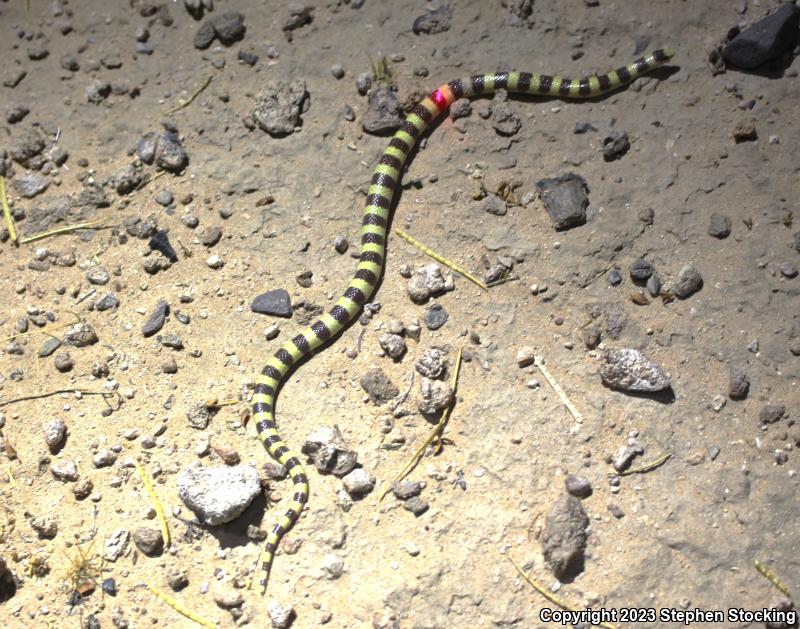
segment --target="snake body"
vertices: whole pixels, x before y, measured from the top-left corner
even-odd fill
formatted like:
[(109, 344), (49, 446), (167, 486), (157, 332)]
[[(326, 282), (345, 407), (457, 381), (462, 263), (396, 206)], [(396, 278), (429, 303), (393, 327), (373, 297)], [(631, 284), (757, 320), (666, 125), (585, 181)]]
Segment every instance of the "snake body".
[(517, 72), (505, 72), (471, 76), (443, 84), (410, 111), (382, 154), (372, 176), (363, 213), (361, 236), (361, 253), (355, 274), (343, 294), (328, 312), (281, 346), (268, 360), (256, 382), (253, 400), (253, 414), (258, 434), (270, 456), (285, 467), (294, 487), (294, 493), (285, 512), (268, 535), (262, 554), (260, 582), (262, 593), (266, 588), (274, 557), (280, 540), (298, 519), (309, 497), (308, 479), (300, 459), (285, 443), (278, 433), (274, 412), (277, 391), (290, 368), (306, 355), (339, 334), (359, 312), (372, 295), (383, 269), (387, 230), (393, 201), (405, 162), (419, 139), (430, 125), (447, 111), (451, 104), (459, 98), (491, 94), (500, 89), (515, 93), (576, 99), (596, 97), (627, 84), (643, 74), (663, 65), (673, 54), (672, 50), (661, 49), (613, 71), (576, 80), (554, 76)]

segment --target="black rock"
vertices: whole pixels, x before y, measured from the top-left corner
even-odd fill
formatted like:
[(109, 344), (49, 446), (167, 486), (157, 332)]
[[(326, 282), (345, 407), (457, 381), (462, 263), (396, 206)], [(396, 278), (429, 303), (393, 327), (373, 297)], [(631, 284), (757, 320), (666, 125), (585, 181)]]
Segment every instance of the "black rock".
[(153, 235), (149, 241), (148, 246), (153, 250), (158, 251), (161, 253), (173, 263), (178, 261), (178, 257), (174, 249), (169, 241), (167, 232), (164, 230), (160, 230)]
[(169, 311), (169, 306), (167, 301), (162, 299), (157, 304), (145, 323), (142, 328), (142, 334), (146, 337), (151, 336), (160, 330), (163, 326), (167, 315)]
[(450, 29), (452, 20), (452, 15), (447, 5), (442, 5), (441, 7), (416, 18), (413, 24), (412, 29), (415, 35), (426, 34), (434, 34), (444, 32)]
[(369, 396), (371, 401), (376, 405), (380, 405), (399, 395), (399, 388), (391, 382), (383, 371), (378, 368), (374, 368), (361, 376), (359, 382), (362, 387)]
[(117, 588), (116, 583), (114, 578), (108, 578), (103, 580), (102, 584), (102, 588), (105, 593), (115, 597), (117, 593)]
[(237, 56), (238, 60), (252, 67), (257, 63), (259, 58), (257, 54), (252, 52), (247, 51), (239, 50)]
[(761, 408), (759, 415), (759, 419), (762, 424), (770, 424), (775, 423), (781, 419), (786, 412), (786, 407), (783, 405), (774, 405), (770, 404)]
[(291, 317), (293, 312), (290, 297), (288, 293), (285, 289), (277, 289), (267, 292), (256, 297), (251, 304), (251, 309), (253, 312), (275, 316), (286, 317)]
[(209, 20), (213, 27), (217, 37), (223, 45), (229, 46), (243, 38), (246, 30), (244, 23), (245, 16), (238, 12), (231, 11), (223, 13), (214, 17)]
[(367, 133), (381, 136), (393, 133), (399, 128), (403, 121), (402, 115), (403, 111), (402, 106), (395, 92), (387, 86), (381, 86), (370, 92), (368, 99), (368, 109), (362, 120), (362, 128)]
[(404, 508), (418, 517), (427, 511), (429, 507), (429, 503), (419, 496), (415, 496), (410, 498), (403, 503)]
[(99, 311), (103, 311), (115, 308), (119, 305), (119, 301), (117, 297), (112, 293), (108, 293), (96, 303), (95, 308)]
[(567, 491), (570, 495), (582, 498), (587, 497), (592, 494), (592, 488), (589, 480), (584, 477), (572, 474), (568, 474), (565, 480), (565, 484)]
[(739, 400), (746, 398), (748, 394), (750, 386), (749, 376), (741, 368), (733, 367), (730, 374), (728, 395), (730, 399)]
[(576, 122), (574, 129), (574, 134), (582, 134), (586, 133), (590, 131), (596, 132), (598, 130), (591, 123), (585, 122)]
[(171, 131), (164, 131), (158, 138), (155, 150), (155, 159), (156, 165), (171, 172), (180, 172), (188, 164), (188, 155), (179, 138), (175, 132)]
[(797, 42), (800, 23), (800, 8), (789, 2), (783, 4), (776, 10), (737, 35), (723, 49), (722, 54), (726, 62), (744, 69), (754, 69), (790, 50)]
[(216, 37), (216, 32), (210, 20), (205, 21), (195, 35), (193, 43), (196, 48), (201, 50), (208, 48)]
[(442, 327), (447, 322), (449, 315), (445, 309), (439, 304), (434, 304), (425, 312), (424, 320), (426, 327), (430, 330), (436, 330)]
[(620, 158), (626, 154), (630, 147), (630, 142), (626, 133), (617, 131), (613, 131), (603, 139), (603, 156), (606, 161), (613, 161)]
[(55, 352), (62, 344), (61, 340), (56, 338), (48, 338), (42, 345), (38, 353), (39, 357), (45, 357), (49, 356)]
[(586, 223), (586, 209), (589, 203), (588, 196), (588, 186), (585, 180), (577, 174), (568, 173), (560, 177), (543, 179), (536, 183), (543, 203), (551, 219), (556, 230), (565, 229)]
[(644, 282), (654, 274), (654, 267), (646, 259), (639, 257), (632, 264), (629, 271), (631, 278), (635, 281)]
[(586, 529), (589, 524), (589, 519), (578, 500), (571, 496), (565, 496), (554, 503), (550, 509), (546, 518), (545, 532), (542, 539), (543, 553), (555, 576), (561, 579), (566, 576), (573, 575), (580, 572), (583, 566), (587, 537)]
[(708, 234), (714, 237), (721, 239), (727, 238), (730, 234), (731, 230), (731, 221), (727, 216), (715, 213), (711, 215), (708, 231)]

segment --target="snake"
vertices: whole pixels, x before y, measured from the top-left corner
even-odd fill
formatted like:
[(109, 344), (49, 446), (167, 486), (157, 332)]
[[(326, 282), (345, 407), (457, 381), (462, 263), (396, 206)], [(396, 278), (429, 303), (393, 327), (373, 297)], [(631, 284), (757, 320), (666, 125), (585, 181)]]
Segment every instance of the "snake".
[(363, 212), (361, 234), (361, 252), (354, 276), (342, 295), (329, 311), (283, 344), (267, 361), (255, 383), (253, 397), (253, 417), (258, 435), (270, 456), (284, 468), (293, 485), (293, 494), (285, 511), (268, 534), (256, 567), (260, 572), (259, 583), (262, 595), (266, 590), (278, 544), (299, 518), (309, 498), (308, 476), (298, 455), (290, 449), (279, 434), (274, 412), (277, 393), (290, 370), (304, 357), (338, 336), (361, 311), (373, 294), (384, 267), (387, 233), (396, 194), (404, 166), (415, 146), (426, 130), (448, 111), (453, 102), (459, 99), (492, 94), (501, 89), (511, 93), (550, 97), (577, 99), (593, 98), (623, 87), (644, 74), (661, 66), (675, 54), (671, 49), (659, 49), (615, 70), (575, 80), (554, 76), (513, 71), (470, 76), (443, 84), (414, 106), (406, 116), (380, 157), (372, 175)]

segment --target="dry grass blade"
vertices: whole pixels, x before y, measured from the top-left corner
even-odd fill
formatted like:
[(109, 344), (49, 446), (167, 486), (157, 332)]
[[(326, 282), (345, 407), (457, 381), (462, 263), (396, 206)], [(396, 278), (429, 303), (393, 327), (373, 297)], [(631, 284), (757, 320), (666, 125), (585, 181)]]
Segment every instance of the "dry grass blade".
[(544, 364), (544, 360), (542, 356), (536, 355), (534, 358), (534, 363), (538, 368), (569, 411), (573, 416), (575, 420), (579, 424), (583, 422), (583, 417), (572, 402), (567, 396), (563, 389), (551, 374)]
[(421, 243), (405, 232), (399, 229), (395, 228), (394, 232), (408, 242), (439, 262), (447, 266), (476, 284), (485, 290), (488, 290), (488, 286), (483, 282), (456, 264), (448, 260), (425, 245)]
[(146, 584), (148, 588), (168, 605), (187, 618), (200, 625), (209, 629), (216, 629), (217, 625), (216, 624), (202, 618), (160, 590), (149, 584)]
[(788, 597), (792, 598), (787, 586), (780, 580), (778, 576), (757, 559), (755, 559), (754, 564), (756, 568), (771, 584)]
[(185, 101), (180, 103), (173, 108), (167, 111), (168, 115), (180, 110), (180, 109), (184, 108), (193, 102), (208, 86), (213, 79), (213, 75), (209, 75), (203, 84)]
[(659, 467), (672, 457), (672, 453), (668, 453), (653, 462), (638, 468), (626, 470), (619, 473), (620, 476), (625, 476), (635, 474), (640, 474), (648, 472)]
[(99, 220), (76, 224), (57, 228), (22, 238), (19, 242), (25, 244), (43, 239), (52, 236), (70, 232), (82, 229), (89, 229), (100, 228), (97, 226), (104, 222), (105, 219), (99, 219)]
[[(566, 610), (574, 612), (579, 611), (565, 603), (546, 590), (546, 589), (534, 580), (518, 566), (510, 556), (506, 556), (520, 575), (525, 581), (545, 598), (552, 603)], [(605, 629), (617, 629), (617, 626), (607, 623), (601, 622), (598, 626), (602, 627)]]
[(5, 185), (5, 180), (4, 176), (0, 175), (0, 202), (2, 205), (2, 209), (6, 222), (9, 236), (14, 243), (18, 245), (19, 243), (17, 234), (15, 228), (13, 218), (11, 214), (7, 199)]
[(170, 535), (163, 507), (146, 472), (139, 463), (134, 461), (135, 467), (155, 509), (160, 525), (165, 548), (170, 546)]
[[(391, 490), (391, 486), (401, 480), (410, 473), (422, 458), (427, 447), (435, 442), (441, 442), (441, 435), (449, 420), (456, 399), (454, 394), (453, 400), (443, 413), (439, 421), (428, 436), (409, 461), (395, 477), (390, 485), (386, 487), (379, 498), (379, 503)], [(451, 386), (455, 394), (462, 358), (463, 348), (460, 348), (454, 369)]]

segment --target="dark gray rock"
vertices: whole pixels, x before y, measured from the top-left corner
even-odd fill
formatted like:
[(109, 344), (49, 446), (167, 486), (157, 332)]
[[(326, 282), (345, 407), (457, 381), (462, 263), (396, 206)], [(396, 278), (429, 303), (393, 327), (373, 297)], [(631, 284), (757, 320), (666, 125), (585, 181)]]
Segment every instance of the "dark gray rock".
[(12, 159), (24, 167), (28, 167), (32, 159), (44, 151), (46, 145), (44, 140), (35, 130), (30, 130), (19, 137), (16, 143), (11, 146), (9, 153)]
[(671, 383), (660, 367), (650, 361), (638, 350), (630, 348), (620, 348), (608, 351), (605, 356), (605, 361), (600, 370), (601, 379), (605, 385), (617, 390), (639, 392), (656, 392), (670, 388)]
[(701, 289), (703, 284), (703, 280), (701, 275), (697, 269), (690, 262), (681, 269), (677, 277), (673, 283), (672, 291), (679, 299), (685, 299)]
[(791, 246), (794, 250), (800, 253), (800, 231), (793, 233), (793, 240)]
[(727, 238), (730, 234), (731, 230), (731, 223), (730, 218), (725, 215), (715, 213), (711, 215), (708, 231), (708, 234), (714, 237), (721, 239)]
[(119, 301), (117, 297), (112, 293), (108, 293), (96, 303), (95, 308), (99, 311), (104, 311), (117, 308), (119, 305)]
[(550, 509), (546, 518), (545, 530), (542, 539), (542, 545), (544, 557), (556, 577), (560, 579), (580, 572), (583, 567), (587, 537), (586, 530), (589, 524), (589, 519), (582, 507), (579, 500), (572, 496), (564, 496), (556, 501)]
[(52, 355), (62, 344), (61, 340), (56, 338), (51, 337), (46, 340), (42, 345), (38, 353), (39, 357), (46, 357)]
[(393, 482), (391, 486), (392, 491), (396, 498), (400, 500), (406, 500), (420, 494), (423, 488), (423, 482), (404, 480), (399, 482)]
[(378, 368), (374, 368), (361, 376), (359, 383), (375, 405), (381, 405), (395, 397), (399, 394), (399, 390), (388, 378), (382, 370)]
[(441, 7), (416, 18), (413, 23), (412, 30), (416, 35), (425, 34), (435, 34), (445, 32), (450, 29), (452, 21), (452, 16), (448, 5), (442, 5)]
[(64, 351), (59, 353), (55, 355), (54, 360), (54, 365), (56, 369), (60, 372), (64, 373), (68, 372), (72, 370), (75, 364), (69, 352)]
[(292, 41), (293, 37), (292, 32), (312, 22), (313, 18), (313, 7), (304, 5), (296, 2), (289, 5), (289, 15), (284, 22), (282, 29), (288, 41)]
[(288, 293), (285, 289), (276, 289), (262, 294), (256, 297), (251, 304), (251, 311), (262, 314), (284, 317), (291, 317), (293, 312), (290, 297)]
[(501, 216), (507, 214), (507, 204), (505, 200), (498, 196), (490, 194), (480, 200), (477, 204), (477, 208), (480, 212), (481, 210), (494, 215)]
[(630, 142), (626, 132), (613, 131), (603, 139), (603, 144), (602, 151), (605, 161), (613, 161), (620, 158), (626, 154), (630, 147)]
[(52, 454), (56, 454), (63, 448), (67, 435), (67, 427), (64, 421), (59, 419), (54, 419), (43, 424), (42, 429), (44, 438), (49, 450)]
[(492, 126), (497, 133), (502, 136), (511, 136), (517, 133), (521, 129), (522, 123), (521, 119), (508, 102), (507, 92), (501, 89), (496, 91), (492, 101)]
[(622, 283), (623, 279), (622, 275), (618, 269), (612, 269), (609, 273), (608, 278), (608, 282), (613, 286), (617, 286)]
[(133, 216), (124, 218), (122, 222), (125, 227), (128, 234), (139, 239), (146, 239), (153, 235), (157, 229), (157, 224), (154, 217), (151, 214), (150, 216), (143, 218)]
[(220, 227), (216, 226), (211, 226), (204, 231), (200, 239), (202, 244), (207, 247), (212, 247), (218, 243), (222, 235), (222, 231)]
[(633, 280), (639, 282), (644, 282), (654, 274), (654, 268), (652, 264), (643, 258), (641, 257), (634, 260), (628, 272)]
[(156, 165), (170, 172), (180, 172), (187, 165), (189, 160), (188, 155), (179, 138), (175, 132), (165, 130), (159, 137), (157, 143), (155, 151), (155, 161)]
[(532, 26), (533, 0), (507, 0), (503, 3), (507, 11), (506, 20), (506, 24), (513, 27)]
[(138, 527), (133, 534), (133, 538), (136, 545), (144, 554), (151, 557), (160, 555), (164, 547), (164, 540), (160, 530), (149, 527)]
[(418, 517), (425, 513), (429, 508), (428, 502), (419, 496), (414, 496), (403, 502), (403, 507)]
[(762, 407), (759, 413), (759, 421), (763, 424), (770, 424), (775, 423), (781, 419), (786, 413), (786, 407), (783, 405), (774, 405), (770, 404)]
[(572, 474), (568, 474), (565, 479), (565, 484), (567, 492), (571, 495), (581, 498), (588, 497), (592, 492), (592, 488), (589, 480), (584, 477)]
[(166, 207), (172, 204), (174, 199), (174, 195), (171, 191), (167, 189), (163, 189), (156, 195), (155, 200), (159, 205)]
[(370, 93), (368, 99), (368, 108), (362, 119), (362, 128), (367, 133), (378, 136), (384, 136), (395, 132), (403, 122), (403, 108), (395, 93), (389, 86), (379, 86)]
[(467, 98), (460, 98), (455, 101), (452, 104), (449, 111), (450, 117), (454, 120), (467, 117), (471, 114), (472, 110), (471, 101)]
[(588, 187), (586, 181), (578, 175), (572, 173), (568, 173), (556, 178), (541, 179), (536, 185), (544, 205), (553, 223), (554, 228), (558, 230), (565, 229), (586, 223), (586, 209), (589, 203), (588, 194)]
[(109, 281), (110, 275), (107, 269), (103, 267), (95, 267), (86, 272), (86, 277), (90, 284), (97, 285), (106, 285)]
[(30, 109), (26, 106), (17, 104), (10, 106), (6, 109), (6, 119), (9, 124), (15, 124), (21, 121), (30, 113)]
[(245, 16), (242, 13), (231, 11), (212, 17), (210, 21), (219, 40), (224, 46), (229, 46), (243, 38), (246, 30), (244, 23)]
[(654, 272), (647, 281), (646, 287), (650, 295), (654, 297), (659, 295), (661, 291), (662, 283), (658, 273)]
[(785, 277), (792, 279), (798, 275), (798, 267), (792, 262), (787, 261), (780, 263), (779, 268), (780, 273)]
[(353, 471), (357, 463), (358, 454), (348, 448), (338, 427), (334, 426), (333, 428), (323, 427), (316, 430), (307, 438), (301, 449), (302, 453), (310, 457), (318, 471), (322, 473), (329, 473), (339, 477), (343, 477)]
[(69, 328), (64, 336), (63, 343), (69, 345), (76, 347), (85, 347), (97, 343), (99, 339), (94, 329), (89, 323), (83, 321)]
[(158, 302), (145, 323), (142, 327), (142, 332), (143, 336), (148, 337), (160, 331), (164, 324), (167, 315), (169, 311), (169, 306), (167, 301), (163, 299)]
[(426, 311), (424, 317), (424, 323), (429, 330), (436, 330), (442, 327), (447, 322), (449, 315), (445, 309), (439, 304), (432, 304)]
[(85, 89), (85, 95), (88, 102), (95, 104), (100, 104), (108, 97), (111, 92), (111, 85), (109, 82), (101, 80), (93, 80)]
[(50, 186), (50, 178), (38, 174), (32, 173), (30, 174), (25, 174), (15, 177), (12, 184), (15, 191), (25, 198), (31, 198), (45, 191)]
[(196, 465), (186, 469), (178, 478), (178, 494), (181, 499), (197, 516), (200, 521), (208, 525), (217, 525), (229, 522), (238, 517), (261, 491), (260, 479), (254, 466), (245, 465), (214, 467), (205, 467)]
[(139, 158), (146, 164), (152, 164), (155, 158), (155, 155), (158, 142), (159, 134), (151, 132), (142, 137), (137, 143), (136, 148), (136, 152)]
[(783, 4), (769, 15), (749, 27), (734, 37), (723, 49), (722, 54), (726, 62), (740, 68), (752, 70), (779, 56), (785, 51), (790, 50), (797, 42), (797, 32), (800, 25), (800, 8), (789, 2)]
[(125, 166), (114, 175), (113, 182), (114, 187), (118, 194), (123, 195), (127, 194), (135, 190), (142, 183), (142, 176), (134, 165), (130, 164)]
[(216, 32), (213, 25), (209, 20), (203, 23), (195, 34), (193, 41), (195, 48), (202, 50), (209, 47), (216, 37)]
[(749, 392), (750, 382), (748, 375), (742, 368), (735, 366), (731, 368), (728, 391), (728, 397), (733, 400), (741, 400), (746, 398)]
[(158, 251), (173, 263), (178, 261), (178, 257), (176, 252), (170, 242), (166, 230), (158, 230), (149, 240), (148, 245), (151, 250)]
[(297, 79), (290, 83), (282, 82), (272, 82), (267, 85), (256, 98), (256, 103), (253, 112), (253, 118), (260, 128), (275, 137), (281, 137), (292, 133), (301, 123), (301, 113), (307, 111), (309, 102), (305, 81)]

